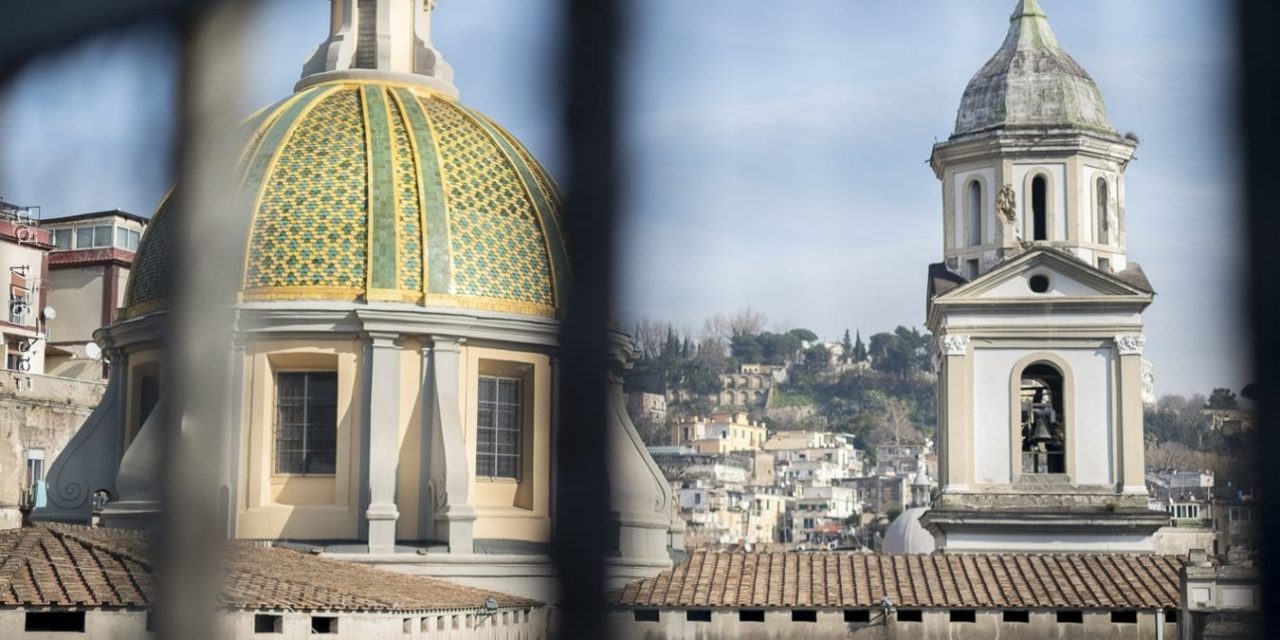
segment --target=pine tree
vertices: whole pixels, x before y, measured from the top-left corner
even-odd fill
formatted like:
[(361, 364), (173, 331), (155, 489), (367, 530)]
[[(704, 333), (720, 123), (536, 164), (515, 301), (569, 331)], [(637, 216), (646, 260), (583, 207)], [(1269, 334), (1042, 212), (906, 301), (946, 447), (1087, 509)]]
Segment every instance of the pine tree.
[(853, 357), (854, 346), (851, 340), (850, 332), (846, 329), (843, 334), (842, 343), (842, 350), (841, 361), (844, 363), (848, 363)]
[(866, 347), (861, 338), (859, 329), (857, 333), (856, 340), (853, 349), (853, 358), (855, 362), (865, 362), (868, 357), (868, 352)]

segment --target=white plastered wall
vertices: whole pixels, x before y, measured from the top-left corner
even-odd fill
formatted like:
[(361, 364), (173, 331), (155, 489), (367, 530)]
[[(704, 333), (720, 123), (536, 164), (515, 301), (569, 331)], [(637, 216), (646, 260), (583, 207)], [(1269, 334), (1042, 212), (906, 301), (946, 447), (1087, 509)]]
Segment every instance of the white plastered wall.
[(1014, 443), (1011, 395), (1015, 366), (1038, 353), (1052, 353), (1070, 366), (1074, 393), (1066, 409), (1075, 425), (1073, 441), (1068, 442), (1068, 469), (1074, 461), (1075, 476), (1070, 479), (1077, 485), (1108, 485), (1114, 483), (1114, 414), (1110, 390), (1113, 386), (1112, 352), (1105, 348), (1060, 349), (1040, 350), (1029, 348), (1008, 349), (979, 347), (973, 350), (974, 391), (971, 401), (974, 418), (974, 480), (977, 485), (1012, 485), (1021, 470), (1011, 469)]
[(996, 184), (995, 169), (991, 167), (981, 169), (955, 172), (950, 192), (951, 208), (953, 219), (951, 238), (951, 251), (967, 248), (967, 221), (966, 217), (969, 181), (976, 178), (982, 185), (982, 244), (989, 244), (994, 241), (994, 231), (996, 224), (994, 217), (996, 195), (999, 189)]

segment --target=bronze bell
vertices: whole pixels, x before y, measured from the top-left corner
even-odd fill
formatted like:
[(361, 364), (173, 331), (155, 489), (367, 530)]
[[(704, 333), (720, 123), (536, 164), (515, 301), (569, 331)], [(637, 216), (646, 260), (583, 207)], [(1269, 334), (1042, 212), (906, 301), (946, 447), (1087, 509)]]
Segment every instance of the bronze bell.
[(1034, 444), (1040, 444), (1052, 442), (1054, 439), (1048, 428), (1048, 420), (1046, 414), (1037, 412), (1035, 416), (1035, 426), (1030, 438), (1030, 442)]

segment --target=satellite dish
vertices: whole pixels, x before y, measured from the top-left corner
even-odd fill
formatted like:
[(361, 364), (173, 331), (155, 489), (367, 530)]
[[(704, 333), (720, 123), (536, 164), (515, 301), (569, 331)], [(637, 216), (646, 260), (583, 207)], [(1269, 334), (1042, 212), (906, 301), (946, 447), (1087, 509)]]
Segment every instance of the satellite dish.
[(42, 316), (46, 321), (56, 318), (56, 310), (50, 306), (46, 306), (42, 312)]
[(85, 346), (86, 355), (91, 359), (98, 360), (102, 357), (102, 350), (97, 343), (90, 341)]

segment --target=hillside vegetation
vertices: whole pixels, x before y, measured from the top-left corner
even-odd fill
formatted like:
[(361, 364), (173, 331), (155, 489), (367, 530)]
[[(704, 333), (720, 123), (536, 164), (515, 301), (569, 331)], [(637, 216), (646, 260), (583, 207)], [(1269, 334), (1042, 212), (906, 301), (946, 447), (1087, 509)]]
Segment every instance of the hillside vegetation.
[[(787, 366), (787, 381), (775, 386), (769, 407), (753, 408), (752, 419), (763, 420), (773, 429), (802, 429), (847, 432), (868, 444), (897, 439), (905, 441), (932, 435), (936, 422), (936, 393), (931, 361), (931, 336), (914, 328), (898, 327), (894, 331), (872, 334), (864, 344), (860, 331), (854, 339), (847, 330), (839, 342), (823, 343), (815, 333), (805, 328), (766, 328), (765, 317), (747, 308), (730, 317), (718, 316), (708, 319), (698, 333), (647, 320), (638, 322), (633, 332), (641, 357), (626, 377), (626, 390), (667, 395), (669, 419), (706, 414), (717, 408), (712, 398), (721, 388), (720, 374), (736, 373), (742, 363)], [(666, 430), (657, 425), (642, 424), (641, 432), (651, 444), (665, 444)], [(691, 400), (677, 401), (683, 395), (692, 395)]]

